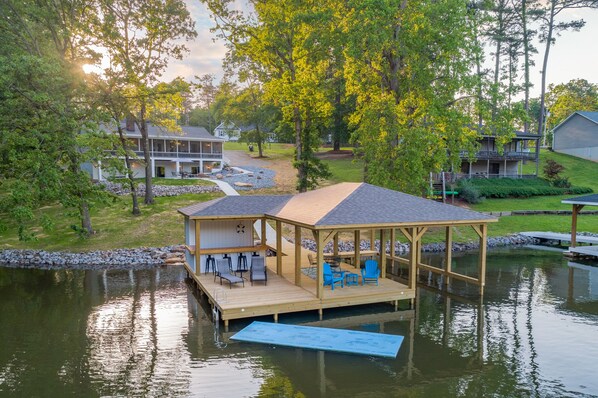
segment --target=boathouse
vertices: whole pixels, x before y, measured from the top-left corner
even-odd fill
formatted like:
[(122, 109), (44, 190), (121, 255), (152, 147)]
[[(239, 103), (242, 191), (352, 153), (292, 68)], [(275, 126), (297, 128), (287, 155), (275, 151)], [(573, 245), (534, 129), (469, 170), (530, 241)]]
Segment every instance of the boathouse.
[[(482, 292), (485, 278), (487, 226), (498, 219), (484, 214), (364, 183), (343, 183), (295, 195), (228, 196), (179, 209), (185, 221), (186, 256), (185, 267), (202, 293), (206, 295), (225, 325), (232, 319), (271, 315), (277, 320), (279, 314), (317, 309), (321, 318), (324, 309), (329, 308), (385, 302), (390, 302), (397, 306), (399, 300), (413, 300), (415, 296), (417, 271), (422, 270), (444, 275), (446, 280), (455, 279), (479, 285)], [(446, 251), (443, 269), (422, 263), (421, 253), (422, 237), (431, 229), (443, 228), (446, 246), (452, 248), (452, 230), (458, 226), (474, 228), (479, 240), (479, 263), (475, 275), (463, 275), (452, 270), (451, 250)], [(343, 287), (326, 286), (324, 282), (324, 261), (336, 261), (341, 269), (353, 275), (354, 280)], [(359, 284), (361, 261), (366, 257), (375, 257), (379, 265), (380, 273), (378, 284)], [(246, 283), (223, 283), (214, 274), (214, 261), (227, 259), (233, 271), (238, 270)], [(263, 258), (267, 266), (267, 283), (249, 283), (248, 269), (254, 261), (259, 264)], [(385, 277), (387, 266), (393, 262), (406, 265), (408, 269), (406, 284)], [(390, 251), (362, 251), (359, 244), (364, 233), (369, 235), (371, 242), (378, 236), (384, 249), (390, 240)], [(399, 236), (409, 243), (410, 250), (407, 258), (395, 254), (394, 243)], [(354, 252), (339, 252), (339, 233), (353, 238)], [(313, 253), (301, 246), (301, 238), (307, 230), (316, 243)], [(324, 247), (332, 241), (332, 252), (324, 253)], [(282, 232), (292, 236), (292, 243), (284, 239)]]

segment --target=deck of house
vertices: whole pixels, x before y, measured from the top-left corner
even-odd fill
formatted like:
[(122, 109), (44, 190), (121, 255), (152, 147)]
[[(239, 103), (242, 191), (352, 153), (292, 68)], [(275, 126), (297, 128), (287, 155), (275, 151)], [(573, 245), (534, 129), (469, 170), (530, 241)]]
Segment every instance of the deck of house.
[[(325, 287), (323, 299), (318, 299), (316, 295), (316, 281), (301, 273), (301, 286), (297, 286), (294, 282), (294, 257), (286, 256), (283, 259), (283, 269), (282, 276), (276, 275), (276, 257), (267, 258), (268, 274), (268, 281), (266, 285), (262, 280), (251, 285), (248, 273), (244, 273), (245, 283), (244, 287), (239, 284), (230, 287), (227, 281), (223, 280), (221, 286), (219, 277), (215, 279), (212, 273), (195, 275), (187, 265), (188, 274), (195, 282), (202, 293), (207, 295), (208, 299), (212, 306), (218, 309), (220, 317), (227, 327), (229, 320), (268, 315), (272, 315), (276, 321), (279, 314), (316, 310), (322, 315), (323, 309), (386, 302), (392, 303), (396, 306), (399, 300), (414, 299), (415, 291), (400, 283), (384, 278), (380, 278), (378, 286), (371, 284), (353, 286), (337, 287), (332, 291), (329, 285)], [(342, 264), (341, 269), (355, 273), (359, 273), (352, 265)]]

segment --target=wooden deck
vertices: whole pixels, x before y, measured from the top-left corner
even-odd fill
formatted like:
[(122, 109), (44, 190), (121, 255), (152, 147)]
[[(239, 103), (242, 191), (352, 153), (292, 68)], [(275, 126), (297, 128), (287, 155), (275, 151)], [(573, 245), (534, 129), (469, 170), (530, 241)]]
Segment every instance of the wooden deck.
[[(246, 281), (244, 288), (239, 284), (234, 285), (230, 288), (228, 282), (224, 280), (221, 286), (219, 277), (214, 282), (214, 277), (211, 273), (207, 274), (195, 275), (186, 264), (188, 273), (193, 279), (202, 293), (206, 294), (211, 304), (219, 310), (221, 319), (227, 327), (229, 320), (268, 315), (273, 315), (276, 322), (279, 314), (313, 310), (317, 310), (322, 316), (322, 311), (327, 308), (331, 308), (385, 302), (397, 304), (399, 300), (414, 299), (415, 291), (400, 283), (387, 279), (380, 279), (378, 286), (372, 284), (355, 286), (335, 287), (333, 292), (328, 285), (324, 290), (324, 296), (321, 300), (316, 297), (316, 281), (305, 275), (301, 274), (301, 286), (295, 286), (294, 256), (284, 256), (283, 261), (283, 271), (282, 276), (276, 275), (276, 257), (267, 257), (268, 275), (268, 282), (266, 286), (263, 282), (255, 282), (253, 287), (249, 281), (249, 275), (245, 274)], [(341, 268), (354, 273), (358, 273), (356, 269), (349, 265), (343, 264)], [(309, 266), (305, 255), (305, 266)]]
[(580, 256), (583, 257), (587, 256), (588, 257), (598, 257), (598, 247), (596, 246), (579, 246), (575, 247), (569, 247), (568, 252), (568, 253), (578, 257)]
[[(527, 236), (535, 238), (542, 240), (549, 240), (563, 242), (571, 242), (571, 235), (563, 233), (541, 232), (521, 232), (521, 235)], [(589, 236), (580, 235), (576, 235), (576, 239), (577, 243), (598, 244), (598, 238)]]

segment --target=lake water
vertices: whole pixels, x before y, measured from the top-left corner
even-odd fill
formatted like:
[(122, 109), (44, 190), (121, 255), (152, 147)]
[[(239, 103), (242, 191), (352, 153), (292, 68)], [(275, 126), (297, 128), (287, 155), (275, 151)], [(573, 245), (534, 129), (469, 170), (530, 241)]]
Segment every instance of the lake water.
[[(475, 289), (457, 281), (449, 293), (419, 287), (417, 310), (395, 312), (389, 304), (325, 311), (323, 326), (396, 334), (406, 336), (396, 360), (235, 342), (228, 338), (250, 321), (232, 321), (229, 332), (214, 327), (207, 303), (197, 300), (180, 267), (135, 271), (49, 271), (0, 268), (0, 396), (37, 397), (154, 396), (231, 397), (389, 397), (565, 397), (598, 396), (598, 267), (569, 267), (561, 253), (521, 248), (488, 252), (487, 286), (482, 301), (475, 293)], [(317, 323), (317, 312), (280, 316), (281, 323)], [(475, 266), (477, 254), (455, 257), (456, 269), (462, 271)], [(424, 273), (420, 277), (432, 285), (439, 281)]]

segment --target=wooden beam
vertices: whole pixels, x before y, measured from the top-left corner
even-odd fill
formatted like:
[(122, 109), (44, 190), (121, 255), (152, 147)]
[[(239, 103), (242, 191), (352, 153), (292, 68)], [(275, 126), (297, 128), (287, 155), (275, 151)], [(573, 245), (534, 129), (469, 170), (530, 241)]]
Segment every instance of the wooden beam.
[(334, 238), (335, 231), (330, 231), (326, 236), (323, 241), (324, 246), (332, 239)]
[(381, 228), (380, 233), (380, 254), (381, 278), (386, 278), (386, 243), (385, 236), (386, 238), (385, 230)]
[(404, 228), (402, 227), (398, 229), (401, 231), (401, 232), (410, 243), (412, 242), (412, 238), (413, 238), (410, 231), (411, 231), (411, 228)]
[(200, 222), (199, 220), (195, 220), (195, 271), (196, 275), (200, 275), (201, 261), (200, 263), (201, 256), (200, 258), (201, 249), (200, 242), (201, 244), (200, 233)]
[(314, 231), (314, 235), (316, 235), (316, 250), (317, 272), (317, 284), (316, 295), (319, 300), (324, 298), (323, 293), (324, 295), (323, 282), (323, 233), (320, 231)]
[(301, 227), (297, 225), (295, 227), (295, 286), (301, 286), (301, 256), (302, 252), (301, 239)]
[(482, 233), (483, 234), (481, 229), (476, 225), (471, 225), (471, 226), (474, 230), (477, 233), (478, 237), (482, 237)]
[(478, 278), (480, 282), (480, 294), (483, 294), (483, 290), (485, 285), (486, 261), (487, 249), (487, 225), (483, 223), (480, 227), (482, 234), (480, 238), (479, 245), (480, 248), (479, 253), (479, 269)]
[[(461, 280), (478, 285), (480, 285), (479, 279), (469, 276), (453, 272), (451, 272), (450, 275), (452, 278)], [(445, 274), (445, 270), (426, 264), (420, 263), (417, 264), (417, 268), (425, 271), (429, 271), (438, 274)]]
[(396, 230), (393, 228), (391, 228), (390, 231), (390, 258), (393, 258), (395, 255), (395, 250), (396, 234)]
[(278, 275), (282, 275), (282, 224), (280, 221), (276, 221), (276, 272)]
[(571, 246), (569, 247), (576, 247), (576, 246), (577, 218), (579, 213), (584, 206), (584, 205), (573, 204), (572, 215), (571, 237)]
[(370, 229), (369, 233), (370, 237), (370, 250), (374, 250), (375, 244), (375, 229)]
[(203, 249), (201, 252), (203, 254), (222, 254), (229, 253), (250, 252), (255, 252), (265, 250), (267, 249), (267, 246), (263, 246), (258, 246), (234, 247)]
[(361, 237), (360, 236), (360, 230), (355, 230), (354, 233), (354, 237), (355, 265), (354, 263), (355, 268), (360, 268), (361, 263), (360, 244)]
[(266, 218), (262, 218), (261, 221), (261, 242), (262, 246), (266, 246), (267, 239), (266, 236)]
[(339, 233), (337, 230), (336, 232), (333, 239), (333, 252), (334, 256), (338, 256), (339, 250)]
[(421, 240), (421, 239), (425, 233), (428, 229), (428, 227), (420, 227), (422, 228), (418, 228), (418, 232), (416, 238), (417, 240)]
[(418, 257), (417, 253), (418, 247), (418, 241), (416, 240), (417, 230), (416, 228), (410, 228), (410, 242), (409, 265), (409, 280), (408, 285), (410, 289), (416, 289), (417, 277), (416, 278)]
[(448, 285), (450, 280), (449, 275), (451, 271), (452, 265), (452, 227), (448, 226), (446, 227), (445, 236), (445, 279), (444, 278), (445, 285)]

